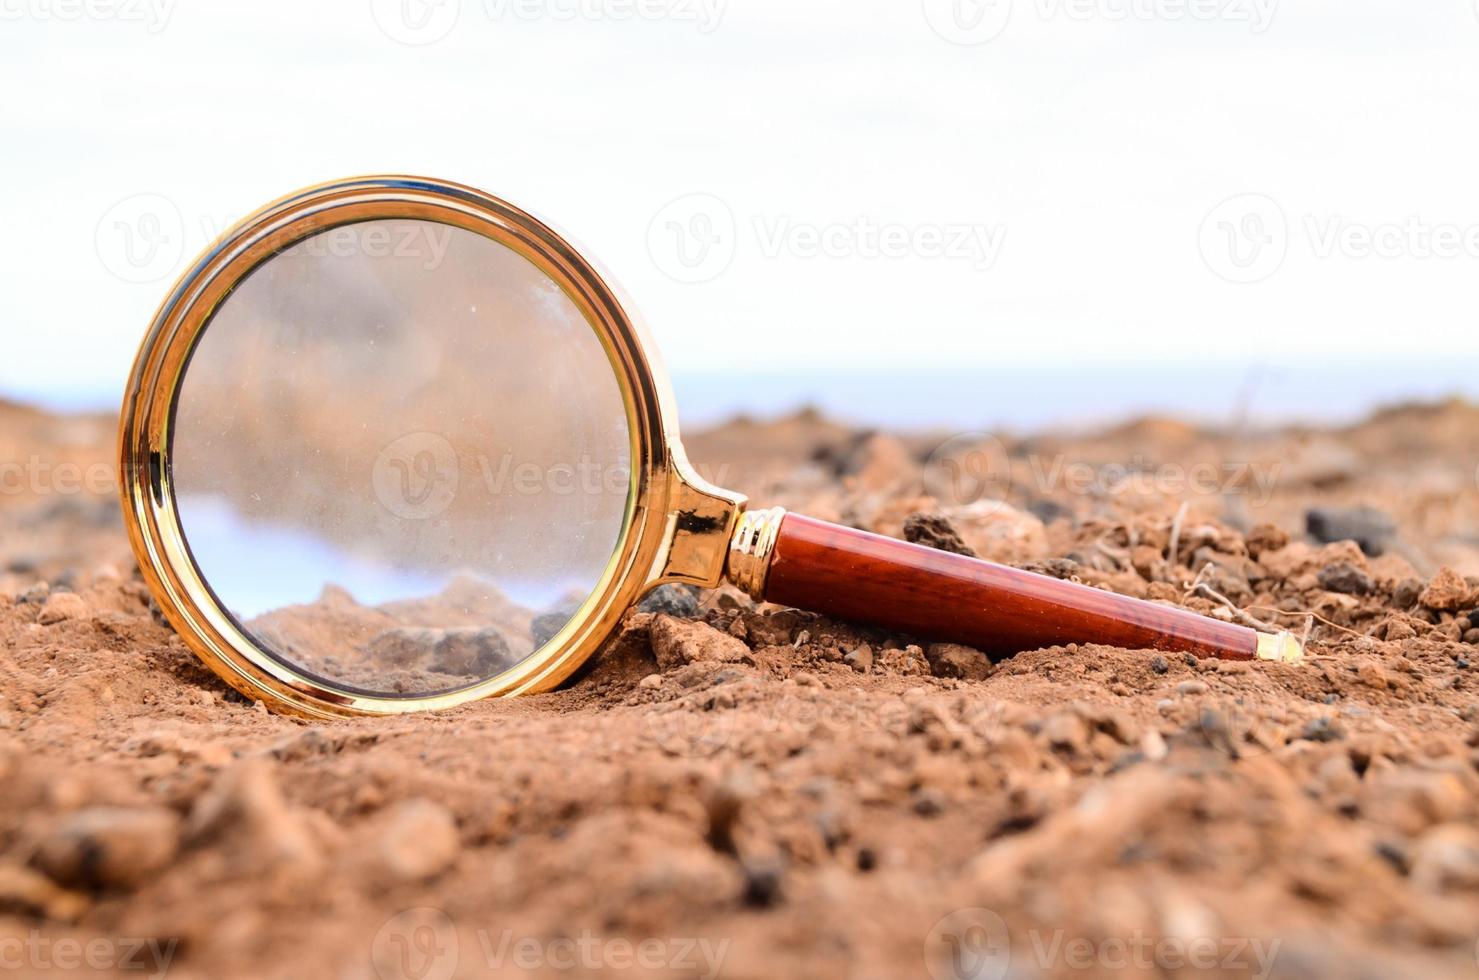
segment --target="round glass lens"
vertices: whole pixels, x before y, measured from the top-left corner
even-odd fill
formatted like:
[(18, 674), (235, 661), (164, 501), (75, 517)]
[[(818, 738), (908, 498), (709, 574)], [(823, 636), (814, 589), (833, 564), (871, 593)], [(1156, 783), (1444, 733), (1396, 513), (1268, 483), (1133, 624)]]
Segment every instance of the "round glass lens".
[(175, 403), (171, 477), (180, 524), (196, 566), (222, 606), (264, 651), (303, 674), (358, 694), (411, 697), (459, 690), (505, 672), (536, 652), (560, 630), (599, 584), (621, 539), (630, 491), (630, 436), (620, 385), (600, 338), (565, 292), (530, 260), (490, 238), (445, 224), (415, 220), (376, 220), (329, 228), (258, 265), (222, 302), (196, 342)]

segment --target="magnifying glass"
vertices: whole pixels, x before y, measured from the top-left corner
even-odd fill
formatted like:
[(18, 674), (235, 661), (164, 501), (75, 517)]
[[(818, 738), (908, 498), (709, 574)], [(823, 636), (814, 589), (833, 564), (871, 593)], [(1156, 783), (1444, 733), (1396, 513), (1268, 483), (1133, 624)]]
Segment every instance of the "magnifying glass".
[(486, 192), (437, 180), (390, 175), (320, 185), (277, 201), (240, 222), (201, 257), (168, 295), (141, 346), (122, 405), (120, 443), (126, 524), (140, 566), (164, 614), (201, 659), (235, 689), (278, 710), (316, 717), (399, 713), (552, 689), (595, 653), (645, 592), (669, 582), (713, 589), (727, 579), (752, 597), (1003, 655), (1069, 642), (1093, 642), (1236, 659), (1300, 660), (1299, 643), (1179, 610), (764, 508), (700, 479), (684, 457), (671, 396), (655, 350), (610, 278), (545, 223)]

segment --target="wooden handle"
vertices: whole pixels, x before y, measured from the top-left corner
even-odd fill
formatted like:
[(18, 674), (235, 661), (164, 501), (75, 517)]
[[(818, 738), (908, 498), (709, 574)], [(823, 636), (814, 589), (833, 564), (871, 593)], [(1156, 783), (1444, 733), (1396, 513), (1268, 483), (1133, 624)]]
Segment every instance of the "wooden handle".
[[(1181, 610), (787, 513), (780, 522), (764, 584), (765, 600), (936, 640), (966, 644), (996, 657), (1067, 643), (1097, 643), (1129, 648), (1147, 648), (1237, 660), (1266, 656), (1258, 632)], [(1276, 659), (1293, 659), (1283, 647)]]

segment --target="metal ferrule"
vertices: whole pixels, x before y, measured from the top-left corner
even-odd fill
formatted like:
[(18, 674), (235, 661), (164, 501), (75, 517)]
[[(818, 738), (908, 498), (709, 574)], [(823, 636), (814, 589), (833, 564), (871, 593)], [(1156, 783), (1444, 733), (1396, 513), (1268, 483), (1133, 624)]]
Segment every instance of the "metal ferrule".
[(767, 575), (781, 524), (786, 512), (781, 506), (758, 510), (748, 510), (741, 515), (730, 543), (726, 564), (726, 573), (729, 580), (753, 599), (761, 602), (764, 598)]

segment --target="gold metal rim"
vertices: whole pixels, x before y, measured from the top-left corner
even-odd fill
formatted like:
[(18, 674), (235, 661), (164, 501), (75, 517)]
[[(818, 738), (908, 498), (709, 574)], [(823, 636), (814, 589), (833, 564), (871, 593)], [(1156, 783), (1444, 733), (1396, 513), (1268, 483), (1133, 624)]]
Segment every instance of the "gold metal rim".
[[(724, 567), (724, 545), (744, 503), (741, 497), (709, 486), (692, 474), (681, 449), (669, 387), (640, 323), (634, 320), (607, 277), (548, 225), (502, 200), (463, 185), (416, 177), (382, 175), (322, 184), (281, 199), (241, 221), (203, 254), (168, 294), (141, 345), (128, 384), (120, 418), (119, 454), (125, 524), (138, 562), (166, 617), (200, 658), (239, 692), (283, 710), (312, 717), (397, 713), (444, 708), (483, 698), (549, 690), (573, 673), (618, 626), (624, 613), (644, 591), (667, 580), (716, 585)], [(454, 692), (414, 698), (373, 697), (309, 678), (259, 648), (221, 607), (190, 558), (175, 506), (171, 473), (170, 425), (189, 351), (230, 289), (271, 255), (314, 233), (371, 218), (405, 218), (441, 222), (484, 235), (522, 254), (560, 285), (590, 322), (606, 348), (622, 392), (630, 430), (632, 468), (626, 515), (618, 546), (602, 578), (580, 610), (547, 645), (504, 674)]]

